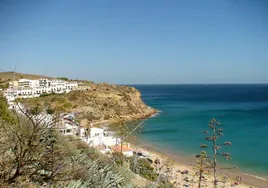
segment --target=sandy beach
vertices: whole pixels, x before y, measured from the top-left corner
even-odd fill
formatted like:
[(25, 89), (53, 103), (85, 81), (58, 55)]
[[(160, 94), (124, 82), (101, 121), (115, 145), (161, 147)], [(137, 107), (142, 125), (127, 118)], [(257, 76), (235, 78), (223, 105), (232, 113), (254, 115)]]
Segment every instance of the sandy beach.
[[(140, 142), (133, 138), (128, 140), (131, 145), (131, 147), (137, 151), (146, 153), (150, 153), (150, 159), (154, 161), (157, 159), (160, 161), (160, 165), (152, 164), (157, 170), (161, 164), (171, 163), (170, 168), (170, 181), (178, 187), (183, 187), (183, 185), (187, 185), (190, 187), (198, 187), (198, 178), (196, 174), (195, 175), (196, 169), (195, 171), (196, 166), (195, 159), (191, 157), (192, 158), (187, 158), (184, 156), (177, 156), (166, 153), (162, 153), (161, 151), (158, 151), (146, 144), (140, 144)], [(226, 170), (218, 168), (218, 179), (220, 180), (217, 187), (225, 187), (254, 188), (268, 188), (268, 183), (267, 179), (262, 178), (258, 178), (252, 175), (245, 174), (238, 169)], [(202, 186), (205, 187), (213, 187), (213, 175), (211, 170), (210, 173), (204, 175), (205, 180)], [(223, 178), (227, 173), (228, 178), (224, 185)], [(241, 177), (241, 182), (237, 181), (235, 177)], [(158, 173), (165, 173), (164, 170), (158, 170)], [(189, 173), (183, 173), (188, 172)]]

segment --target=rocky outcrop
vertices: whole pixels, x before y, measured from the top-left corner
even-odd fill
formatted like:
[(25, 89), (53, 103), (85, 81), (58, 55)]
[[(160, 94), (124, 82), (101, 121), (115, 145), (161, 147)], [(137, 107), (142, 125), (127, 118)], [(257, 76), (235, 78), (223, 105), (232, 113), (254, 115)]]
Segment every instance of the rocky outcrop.
[(67, 95), (68, 98), (75, 107), (73, 111), (78, 113), (78, 117), (81, 119), (86, 119), (90, 121), (123, 121), (141, 119), (146, 118), (156, 113), (156, 110), (148, 106), (142, 101), (141, 97), (141, 93), (136, 89), (132, 87), (127, 86), (123, 86), (103, 84), (92, 84), (90, 90), (84, 91), (73, 91)]
[(51, 94), (49, 95), (31, 99), (22, 99), (18, 102), (22, 102), (27, 108), (31, 108), (52, 109), (52, 111), (68, 112), (72, 112), (76, 113), (78, 118), (83, 124), (87, 124), (91, 122), (98, 122), (98, 123), (127, 121), (132, 120), (143, 119), (153, 115), (158, 111), (146, 105), (142, 100), (140, 91), (132, 87), (106, 84), (99, 84), (89, 83), (90, 89), (84, 90), (76, 90), (66, 94), (56, 95), (58, 94)]

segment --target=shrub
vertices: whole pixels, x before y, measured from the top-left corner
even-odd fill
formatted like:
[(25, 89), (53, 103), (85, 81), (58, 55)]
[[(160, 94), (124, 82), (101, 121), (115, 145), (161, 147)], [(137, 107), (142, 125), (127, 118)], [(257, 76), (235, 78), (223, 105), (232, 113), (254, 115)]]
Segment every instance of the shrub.
[(68, 102), (64, 103), (63, 107), (66, 108), (71, 108), (72, 107), (72, 103)]
[(132, 157), (130, 160), (130, 168), (134, 173), (138, 174), (147, 179), (151, 181), (155, 181), (157, 178), (157, 174), (154, 170), (154, 169), (151, 165), (147, 159), (139, 159), (136, 157)]
[(112, 159), (114, 163), (115, 164), (119, 166), (123, 166), (125, 158), (125, 157), (122, 153), (118, 152), (114, 152), (112, 155)]
[(63, 103), (67, 100), (63, 97), (56, 97), (55, 100), (56, 101), (60, 103)]
[(38, 107), (40, 106), (36, 106), (31, 108), (30, 107), (29, 113), (33, 115), (38, 115), (41, 111), (42, 110)]
[(8, 108), (8, 105), (6, 99), (2, 96), (0, 96), (0, 118), (6, 122), (11, 123), (11, 124), (16, 122), (17, 121), (16, 118)]
[(54, 94), (52, 93), (44, 93), (40, 95), (40, 97), (44, 97), (49, 96)]
[(65, 77), (58, 77), (57, 79), (65, 81), (68, 81), (69, 79)]
[(49, 108), (46, 110), (47, 114), (54, 114), (55, 111), (53, 109)]
[(73, 92), (69, 94), (68, 98), (70, 101), (74, 101), (77, 100), (77, 96), (76, 93)]

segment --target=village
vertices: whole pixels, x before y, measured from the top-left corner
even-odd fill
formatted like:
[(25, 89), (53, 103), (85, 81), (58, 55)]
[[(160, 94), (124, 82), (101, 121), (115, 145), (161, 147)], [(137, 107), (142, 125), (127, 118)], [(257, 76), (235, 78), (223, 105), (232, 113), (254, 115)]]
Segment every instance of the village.
[[(132, 156), (136, 154), (140, 157), (146, 158), (150, 157), (147, 152), (138, 151), (132, 148), (128, 142), (124, 144), (122, 138), (120, 138), (108, 130), (100, 126), (96, 127), (93, 123), (88, 122), (87, 126), (77, 122), (75, 113), (61, 113), (59, 118), (56, 124), (56, 128), (61, 134), (66, 135), (71, 135), (81, 140), (86, 143), (90, 146), (96, 148), (100, 152), (104, 154), (109, 154), (115, 152), (120, 152), (128, 157)], [(26, 109), (20, 102), (14, 102), (18, 99), (24, 99), (38, 97), (48, 94), (60, 94), (67, 93), (73, 90), (77, 90), (90, 89), (90, 87), (86, 87), (81, 83), (56, 79), (53, 80), (45, 79), (32, 80), (28, 79), (21, 79), (17, 81), (13, 81), (9, 82), (9, 87), (3, 91), (4, 96), (7, 100), (10, 109), (16, 111), (16, 113), (24, 114), (28, 112)], [(42, 112), (42, 113), (32, 117), (37, 118), (35, 119), (41, 118), (48, 123), (52, 121), (53, 115)]]

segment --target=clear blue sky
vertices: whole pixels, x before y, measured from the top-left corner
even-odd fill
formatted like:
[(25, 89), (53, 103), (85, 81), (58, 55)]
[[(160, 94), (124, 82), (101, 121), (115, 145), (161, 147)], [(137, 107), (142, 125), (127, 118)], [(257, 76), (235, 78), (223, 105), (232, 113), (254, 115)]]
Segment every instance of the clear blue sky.
[(146, 84), (157, 83), (268, 83), (268, 0), (262, 0), (161, 0), (98, 0), (94, 1), (88, 0), (39, 0), (0, 0), (0, 71), (11, 70), (15, 64), (18, 72), (31, 73), (53, 76), (64, 76), (72, 78), (87, 79), (99, 82), (106, 82), (124, 84), (142, 83)]

